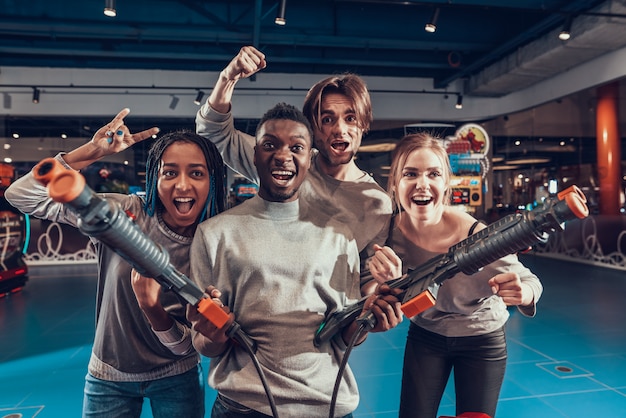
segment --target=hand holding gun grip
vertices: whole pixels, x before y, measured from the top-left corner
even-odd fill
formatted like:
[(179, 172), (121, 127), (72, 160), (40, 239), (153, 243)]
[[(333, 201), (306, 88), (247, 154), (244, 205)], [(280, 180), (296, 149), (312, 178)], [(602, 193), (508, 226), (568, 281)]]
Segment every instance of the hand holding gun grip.
[[(78, 228), (83, 234), (98, 239), (127, 261), (142, 275), (154, 278), (167, 290), (172, 290), (197, 309), (200, 313), (217, 327), (222, 328), (230, 316), (202, 290), (186, 276), (175, 269), (169, 260), (169, 254), (146, 236), (132, 220), (132, 215), (124, 213), (118, 205), (99, 196), (87, 186), (84, 177), (76, 171), (67, 169), (58, 161), (50, 157), (43, 160), (33, 168), (33, 174), (36, 180), (46, 185), (50, 198), (69, 207), (78, 217)], [(228, 336), (255, 352), (257, 346), (235, 321), (226, 332)]]

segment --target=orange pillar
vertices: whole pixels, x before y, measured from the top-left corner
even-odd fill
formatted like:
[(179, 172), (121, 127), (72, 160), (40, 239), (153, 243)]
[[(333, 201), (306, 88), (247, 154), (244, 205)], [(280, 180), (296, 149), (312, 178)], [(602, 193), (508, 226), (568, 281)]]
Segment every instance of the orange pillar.
[(597, 167), (599, 183), (599, 206), (600, 214), (607, 215), (619, 215), (619, 202), (621, 179), (621, 150), (618, 119), (619, 115), (618, 107), (619, 85), (617, 81), (597, 88), (598, 101), (596, 119), (597, 153)]

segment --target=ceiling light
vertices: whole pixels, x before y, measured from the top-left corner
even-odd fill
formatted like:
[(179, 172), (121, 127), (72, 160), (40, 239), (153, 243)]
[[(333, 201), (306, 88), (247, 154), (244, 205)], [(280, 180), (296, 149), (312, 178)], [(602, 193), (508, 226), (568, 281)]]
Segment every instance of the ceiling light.
[(286, 0), (279, 0), (278, 5), (277, 15), (274, 22), (277, 25), (283, 26), (286, 25)]
[(12, 105), (12, 102), (10, 94), (6, 93), (3, 93), (3, 108), (6, 109), (11, 109)]
[(374, 141), (367, 144), (363, 144), (359, 147), (358, 152), (364, 152), (381, 153), (393, 151), (395, 149), (397, 140), (392, 139), (381, 139), (383, 140)]
[(456, 109), (462, 109), (463, 107), (463, 103), (462, 105), (463, 99), (463, 97), (460, 93), (457, 97), (457, 100), (455, 106)]
[(493, 171), (499, 171), (512, 170), (520, 168), (520, 166), (518, 165), (497, 165), (492, 167)]
[(519, 165), (530, 164), (541, 164), (550, 162), (552, 160), (548, 157), (520, 157), (522, 158), (508, 160), (506, 164), (515, 164)]
[(563, 27), (558, 36), (560, 40), (565, 41), (569, 39), (570, 39), (571, 35), (570, 31), (571, 31), (572, 20), (572, 16), (568, 16), (565, 22)]
[(115, 17), (116, 13), (115, 0), (105, 0), (104, 15), (108, 16), (109, 17)]
[(40, 91), (37, 87), (33, 87), (33, 91), (32, 102), (36, 104), (39, 103), (40, 95)]
[(197, 96), (196, 97), (194, 101), (195, 104), (197, 105), (201, 105), (204, 94), (205, 93), (201, 90), (198, 90)]
[(169, 109), (173, 110), (176, 109), (177, 105), (178, 105), (179, 99), (178, 97), (173, 95), (171, 101), (169, 105)]
[(439, 8), (436, 8), (433, 13), (430, 20), (429, 21), (425, 26), (425, 31), (432, 33), (436, 32), (436, 26), (440, 10)]

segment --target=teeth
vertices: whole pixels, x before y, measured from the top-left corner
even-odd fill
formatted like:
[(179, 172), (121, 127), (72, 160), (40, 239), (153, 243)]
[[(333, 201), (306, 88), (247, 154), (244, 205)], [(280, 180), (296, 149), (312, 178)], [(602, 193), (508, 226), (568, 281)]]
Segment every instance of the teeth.
[(432, 198), (422, 197), (413, 197), (412, 200), (415, 204), (422, 205), (423, 205), (427, 204), (431, 202)]
[(176, 202), (185, 203), (190, 202), (194, 199), (190, 198), (176, 198), (175, 200)]
[(286, 176), (292, 176), (293, 174), (291, 171), (275, 170), (271, 172), (273, 175)]

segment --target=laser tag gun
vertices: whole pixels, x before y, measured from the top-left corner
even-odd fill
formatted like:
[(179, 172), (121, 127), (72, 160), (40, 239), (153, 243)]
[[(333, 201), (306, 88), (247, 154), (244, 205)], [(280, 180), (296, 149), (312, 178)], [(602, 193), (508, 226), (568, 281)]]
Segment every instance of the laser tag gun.
[[(564, 229), (563, 222), (577, 218), (584, 219), (589, 213), (586, 203), (586, 197), (578, 187), (572, 186), (560, 193), (554, 198), (546, 199), (543, 204), (530, 211), (508, 215), (479, 231), (450, 248), (447, 253), (436, 256), (417, 268), (409, 271), (399, 278), (386, 282), (392, 288), (398, 288), (404, 291), (398, 296), (402, 301), (402, 310), (405, 316), (410, 318), (434, 306), (438, 288), (445, 281), (460, 272), (470, 275), (476, 273), (483, 267), (505, 256), (526, 250), (534, 244), (546, 242), (550, 234)], [(341, 311), (333, 313), (327, 317), (316, 333), (314, 341), (318, 345), (330, 339), (345, 326), (356, 320), (370, 330), (376, 323), (375, 317), (371, 312), (359, 318), (367, 297)]]
[[(224, 326), (229, 317), (210, 297), (185, 275), (176, 270), (169, 260), (169, 254), (146, 236), (132, 220), (133, 215), (125, 213), (116, 202), (109, 201), (99, 196), (87, 185), (83, 176), (76, 171), (67, 169), (59, 162), (51, 157), (43, 160), (34, 167), (33, 172), (35, 179), (47, 186), (49, 196), (55, 201), (67, 205), (78, 217), (78, 228), (85, 235), (98, 239), (127, 261), (143, 276), (153, 278), (159, 282), (164, 289), (173, 291), (198, 310), (202, 315), (220, 329)], [(247, 349), (256, 350), (255, 342), (241, 329), (241, 327), (234, 321), (225, 333)]]

